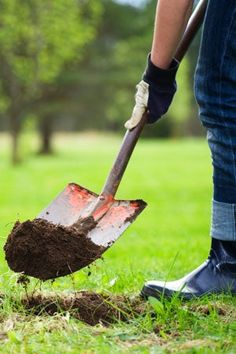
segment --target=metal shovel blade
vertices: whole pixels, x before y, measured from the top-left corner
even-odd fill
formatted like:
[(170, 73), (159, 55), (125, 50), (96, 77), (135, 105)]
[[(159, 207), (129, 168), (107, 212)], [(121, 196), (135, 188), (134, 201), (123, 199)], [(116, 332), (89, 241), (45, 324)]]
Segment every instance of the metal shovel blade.
[[(109, 205), (105, 214), (98, 221), (96, 227), (89, 232), (87, 236), (92, 240), (92, 242), (100, 246), (110, 247), (145, 208), (147, 204), (141, 200), (133, 200), (129, 201), (123, 200), (114, 200)], [(86, 210), (89, 210), (91, 206), (95, 203), (99, 196), (85, 188), (75, 183), (69, 183), (66, 187), (52, 202), (52, 203), (39, 214), (38, 217), (46, 220), (55, 224), (59, 224), (65, 226), (70, 226), (76, 222), (86, 214)]]

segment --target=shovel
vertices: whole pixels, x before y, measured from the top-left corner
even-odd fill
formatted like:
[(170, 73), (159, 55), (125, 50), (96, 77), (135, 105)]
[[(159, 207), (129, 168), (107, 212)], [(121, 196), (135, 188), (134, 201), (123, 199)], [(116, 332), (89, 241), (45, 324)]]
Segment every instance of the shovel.
[[(37, 219), (41, 219), (69, 230), (73, 225), (77, 224), (81, 221), (82, 226), (84, 220), (92, 217), (96, 222), (95, 226), (88, 230), (86, 237), (95, 245), (98, 246), (96, 252), (96, 257), (91, 257), (84, 260), (81, 266), (71, 269), (68, 264), (67, 271), (59, 272), (45, 277), (44, 279), (68, 274), (80, 269), (90, 264), (97, 258), (101, 256), (104, 251), (112, 245), (143, 210), (146, 206), (145, 202), (141, 200), (116, 200), (115, 196), (123, 175), (138, 139), (147, 121), (147, 112), (145, 112), (139, 124), (132, 130), (126, 132), (124, 139), (117, 157), (110, 172), (103, 188), (99, 195), (77, 184), (73, 183), (68, 184), (64, 190), (38, 215)], [(207, 0), (201, 0), (191, 17), (181, 42), (178, 48), (175, 56), (178, 61), (181, 61), (203, 20), (207, 4)], [(30, 272), (23, 269), (17, 270), (10, 266), (14, 271), (23, 271), (27, 274), (38, 277), (37, 272)], [(75, 250), (83, 254), (83, 247), (82, 240), (79, 249)], [(13, 258), (18, 256), (16, 253)], [(35, 247), (37, 250), (37, 241)], [(39, 234), (39, 241), (41, 240)], [(37, 266), (36, 258), (35, 262)]]
[[(107, 247), (113, 244), (126, 229), (146, 207), (146, 203), (141, 200), (116, 200), (115, 196), (123, 175), (135, 146), (147, 120), (147, 113), (145, 112), (139, 124), (132, 130), (126, 132), (121, 148), (102, 190), (99, 195), (77, 184), (73, 183), (68, 184), (64, 190), (53, 200), (51, 204), (38, 215), (38, 217), (53, 223), (69, 226), (81, 219), (91, 215), (97, 222), (96, 227), (89, 232), (88, 236), (95, 244)], [(203, 20), (207, 4), (207, 0), (201, 0), (190, 18), (188, 25), (181, 42), (177, 50), (175, 57), (178, 61), (181, 61), (199, 28)]]

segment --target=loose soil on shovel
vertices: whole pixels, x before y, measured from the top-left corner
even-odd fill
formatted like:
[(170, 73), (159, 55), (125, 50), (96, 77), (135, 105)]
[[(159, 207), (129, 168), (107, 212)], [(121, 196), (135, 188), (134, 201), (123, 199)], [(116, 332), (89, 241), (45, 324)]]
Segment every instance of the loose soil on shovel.
[(68, 296), (56, 295), (46, 295), (38, 294), (26, 297), (22, 301), (25, 308), (37, 315), (47, 314), (52, 315), (66, 311), (70, 313), (74, 317), (89, 325), (95, 325), (100, 323), (106, 326), (119, 320), (122, 321), (128, 321), (145, 313), (145, 302), (138, 296), (131, 298), (127, 296), (98, 294), (93, 292), (81, 291)]
[(22, 272), (27, 275), (43, 280), (51, 279), (70, 274), (86, 266), (101, 256), (106, 248), (95, 244), (87, 237), (89, 231), (96, 227), (96, 223), (92, 217), (87, 217), (81, 222), (76, 223), (69, 227), (65, 227), (60, 225), (56, 225), (43, 219), (35, 219), (32, 221), (26, 221), (22, 223), (16, 222), (11, 233), (8, 237), (7, 241), (4, 247), (6, 259), (9, 266), (14, 272)]

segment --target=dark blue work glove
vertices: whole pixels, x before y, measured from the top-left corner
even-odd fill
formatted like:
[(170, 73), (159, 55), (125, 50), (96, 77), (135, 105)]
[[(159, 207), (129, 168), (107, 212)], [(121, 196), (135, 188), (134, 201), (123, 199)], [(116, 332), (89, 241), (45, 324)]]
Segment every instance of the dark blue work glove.
[(147, 66), (142, 79), (136, 87), (137, 91), (135, 97), (135, 106), (132, 113), (131, 117), (125, 124), (126, 129), (132, 129), (138, 124), (142, 117), (142, 116), (146, 109), (148, 110), (148, 123), (153, 123), (160, 119), (162, 115), (166, 113), (172, 101), (174, 95), (176, 91), (176, 83), (175, 78), (178, 68), (178, 64), (177, 60), (173, 59), (169, 69), (168, 70), (160, 69), (151, 62), (149, 54)]

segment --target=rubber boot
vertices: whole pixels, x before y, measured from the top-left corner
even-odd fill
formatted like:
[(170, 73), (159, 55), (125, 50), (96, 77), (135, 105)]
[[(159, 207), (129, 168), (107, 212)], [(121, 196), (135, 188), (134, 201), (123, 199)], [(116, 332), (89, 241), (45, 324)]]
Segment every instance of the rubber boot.
[(162, 296), (170, 298), (174, 295), (180, 296), (185, 299), (190, 299), (196, 297), (200, 297), (207, 294), (220, 294), (225, 293), (232, 294), (236, 294), (236, 242), (230, 241), (223, 241), (212, 238), (211, 250), (208, 259), (196, 269), (184, 277), (179, 280), (167, 282), (161, 281), (150, 281), (146, 282), (140, 294), (146, 299), (150, 296), (158, 298), (162, 297)]

